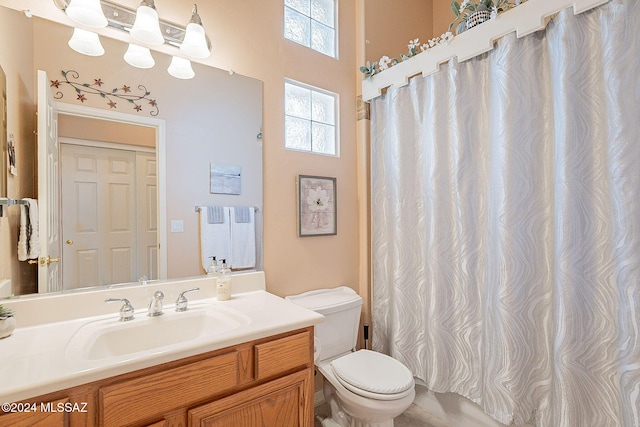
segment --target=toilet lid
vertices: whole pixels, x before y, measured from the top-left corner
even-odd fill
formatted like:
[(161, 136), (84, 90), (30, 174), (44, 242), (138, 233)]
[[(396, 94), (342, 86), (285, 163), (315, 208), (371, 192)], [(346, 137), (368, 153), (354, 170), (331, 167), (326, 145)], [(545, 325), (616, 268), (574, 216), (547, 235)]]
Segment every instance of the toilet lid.
[[(414, 385), (414, 380), (410, 371), (400, 362), (384, 354), (367, 350), (361, 350), (341, 357), (331, 362), (331, 367), (337, 378), (345, 387), (357, 394), (366, 396), (372, 393), (380, 395), (397, 395), (412, 389)], [(388, 398), (400, 398), (397, 396), (388, 396)]]

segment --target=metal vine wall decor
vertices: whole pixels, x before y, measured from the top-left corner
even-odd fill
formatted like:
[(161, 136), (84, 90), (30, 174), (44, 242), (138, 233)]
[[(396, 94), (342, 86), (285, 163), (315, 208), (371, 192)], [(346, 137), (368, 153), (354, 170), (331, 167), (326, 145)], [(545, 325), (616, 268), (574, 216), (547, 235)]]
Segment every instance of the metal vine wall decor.
[[(87, 95), (98, 95), (105, 99), (110, 109), (117, 108), (117, 100), (125, 101), (133, 105), (133, 109), (137, 112), (143, 112), (143, 104), (147, 104), (151, 107), (149, 113), (152, 117), (158, 115), (159, 109), (156, 100), (149, 97), (150, 93), (143, 84), (136, 87), (143, 94), (136, 94), (132, 92), (131, 86), (125, 85), (113, 89), (109, 91), (101, 89), (104, 83), (100, 78), (94, 79), (93, 83), (82, 83), (77, 81), (79, 78), (79, 73), (73, 70), (63, 71), (61, 73), (65, 80), (50, 80), (50, 86), (59, 89), (61, 85), (68, 85), (74, 88), (77, 95), (76, 100), (84, 103), (87, 99)], [(57, 99), (61, 99), (64, 95), (61, 91), (57, 91), (53, 98)]]

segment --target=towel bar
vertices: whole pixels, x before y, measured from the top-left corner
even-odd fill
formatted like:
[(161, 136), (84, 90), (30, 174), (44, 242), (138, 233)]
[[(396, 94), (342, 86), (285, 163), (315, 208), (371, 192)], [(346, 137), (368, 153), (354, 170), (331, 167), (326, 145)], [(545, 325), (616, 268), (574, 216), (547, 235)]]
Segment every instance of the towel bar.
[(15, 199), (0, 197), (0, 217), (4, 216), (4, 208), (5, 206), (20, 205), (27, 205), (28, 203), (27, 201), (20, 199)]
[[(207, 206), (195, 206), (195, 212), (198, 212), (203, 208)], [(254, 206), (254, 211), (256, 212), (260, 212), (260, 209), (258, 207)]]

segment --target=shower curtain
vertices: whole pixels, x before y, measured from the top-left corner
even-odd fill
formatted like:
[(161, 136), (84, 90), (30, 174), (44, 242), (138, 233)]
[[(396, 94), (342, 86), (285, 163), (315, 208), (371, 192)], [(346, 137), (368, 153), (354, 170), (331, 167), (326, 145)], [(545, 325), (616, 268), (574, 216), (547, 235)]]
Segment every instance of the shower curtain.
[(493, 51), (460, 64), (452, 60), (433, 76), (413, 78), (407, 87), (393, 88), (372, 102), (372, 191), (373, 347), (402, 361), (433, 392), (456, 392), (479, 404), (491, 416), (504, 424), (573, 427), (640, 426), (640, 35), (640, 6), (636, 0), (613, 0), (599, 8), (576, 16), (567, 9), (552, 20), (546, 30), (517, 40), (514, 34), (500, 39)]

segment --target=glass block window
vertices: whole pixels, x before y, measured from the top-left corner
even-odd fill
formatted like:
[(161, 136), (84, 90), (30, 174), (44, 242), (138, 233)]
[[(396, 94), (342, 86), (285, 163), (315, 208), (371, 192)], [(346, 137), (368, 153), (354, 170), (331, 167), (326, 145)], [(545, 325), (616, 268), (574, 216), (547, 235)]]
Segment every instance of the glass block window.
[(288, 39), (313, 49), (324, 54), (336, 58), (335, 4), (335, 0), (284, 0), (284, 37)]
[(288, 80), (285, 84), (285, 148), (330, 155), (337, 155), (338, 150), (337, 135), (337, 94)]

